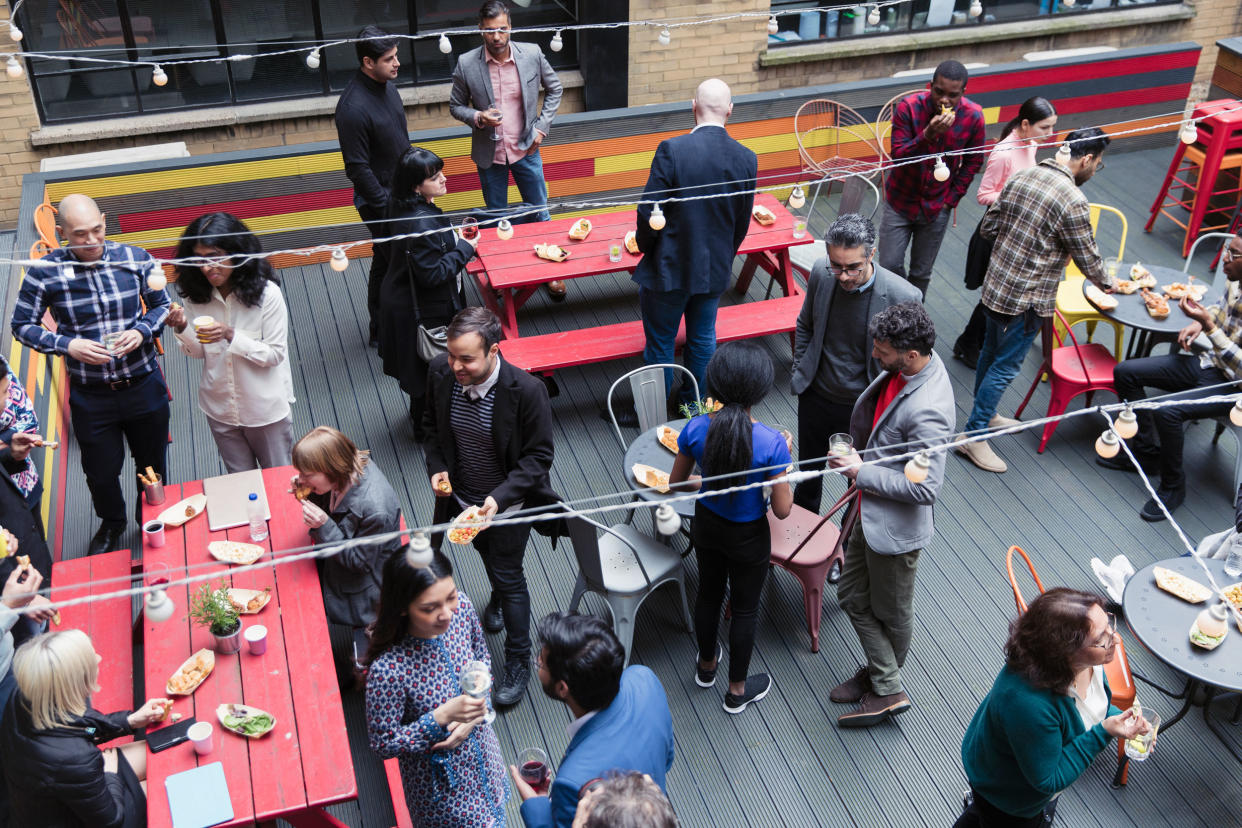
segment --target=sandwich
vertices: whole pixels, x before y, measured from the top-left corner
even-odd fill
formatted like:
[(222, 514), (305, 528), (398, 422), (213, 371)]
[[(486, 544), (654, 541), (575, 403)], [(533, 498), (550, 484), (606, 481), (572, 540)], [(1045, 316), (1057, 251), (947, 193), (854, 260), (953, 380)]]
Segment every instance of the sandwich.
[(304, 501), (312, 494), (312, 490), (310, 486), (300, 481), (293, 484), (292, 495), (299, 501)]
[(1211, 608), (1209, 612), (1200, 614), (1190, 628), (1189, 638), (1192, 644), (1203, 649), (1212, 650), (1219, 646), (1225, 638), (1228, 630), (1224, 615), (1224, 605), (1218, 605)]
[(568, 233), (570, 239), (578, 241), (585, 240), (593, 229), (592, 224), (589, 219), (581, 218), (576, 221), (571, 227)]
[(1151, 288), (1156, 286), (1156, 280), (1153, 274), (1148, 270), (1142, 266), (1141, 262), (1137, 262), (1130, 268), (1130, 273), (1131, 279), (1137, 282), (1140, 287)]
[(1208, 587), (1182, 574), (1157, 565), (1153, 571), (1157, 586), (1161, 589), (1177, 597), (1190, 603), (1200, 603), (1211, 597), (1212, 593)]
[(1168, 317), (1170, 310), (1168, 299), (1164, 296), (1153, 292), (1145, 288), (1142, 290), (1142, 297), (1149, 313), (1154, 319), (1164, 319)]
[(1140, 285), (1136, 281), (1128, 280), (1116, 280), (1116, 291), (1121, 294), (1128, 295), (1135, 293), (1139, 289)]
[(629, 253), (636, 255), (640, 253), (640, 251), (636, 239), (636, 231), (631, 230), (626, 233), (624, 240), (624, 246)]
[(755, 221), (764, 226), (770, 226), (775, 223), (776, 218), (772, 211), (761, 205), (755, 205), (752, 211), (752, 215)]
[(942, 115), (951, 113), (953, 111), (953, 107), (950, 105), (943, 102), (940, 106), (940, 114)]

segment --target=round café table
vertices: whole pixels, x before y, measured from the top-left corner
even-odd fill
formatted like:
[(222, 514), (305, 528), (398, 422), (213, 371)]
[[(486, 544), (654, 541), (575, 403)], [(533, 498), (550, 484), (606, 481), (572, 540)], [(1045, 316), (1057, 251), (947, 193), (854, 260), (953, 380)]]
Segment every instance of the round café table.
[[(656, 434), (658, 426), (639, 435), (630, 445), (625, 453), (623, 473), (631, 488), (640, 499), (653, 502), (660, 502), (671, 498), (673, 493), (662, 493), (637, 481), (631, 469), (636, 464), (645, 464), (666, 472), (671, 472), (675, 455), (660, 443)], [(693, 500), (682, 500), (671, 503), (678, 515), (685, 519), (693, 518), (695, 504)], [(689, 421), (685, 419), (668, 421), (665, 425), (679, 432)]]
[[(1191, 321), (1179, 308), (1176, 300), (1169, 299), (1170, 313), (1165, 319), (1156, 319), (1149, 314), (1140, 291), (1128, 295), (1119, 293), (1110, 294), (1119, 301), (1116, 309), (1103, 309), (1094, 303), (1087, 294), (1087, 285), (1092, 284), (1089, 280), (1083, 278), (1083, 292), (1088, 301), (1102, 316), (1131, 328), (1134, 332), (1127, 350), (1126, 358), (1149, 357), (1155, 345), (1176, 340), (1177, 333)], [(1157, 287), (1152, 290), (1159, 293), (1164, 286), (1176, 282), (1186, 282), (1190, 275), (1180, 270), (1156, 265), (1143, 264), (1157, 280)], [(1203, 299), (1204, 306), (1220, 300), (1220, 292), (1210, 289)], [(1132, 262), (1125, 262), (1118, 265), (1118, 278), (1128, 278)]]
[[(1153, 684), (1161, 692), (1173, 699), (1185, 699), (1182, 708), (1161, 726), (1161, 731), (1166, 730), (1186, 715), (1200, 690), (1204, 698), (1203, 713), (1207, 725), (1239, 763), (1242, 757), (1218, 728), (1210, 712), (1213, 698), (1223, 692), (1242, 692), (1242, 634), (1232, 617), (1228, 622), (1230, 630), (1223, 643), (1214, 650), (1204, 650), (1191, 644), (1188, 637), (1189, 631), (1199, 612), (1219, 599), (1215, 596), (1202, 603), (1190, 604), (1156, 587), (1153, 568), (1159, 565), (1209, 586), (1207, 578), (1196, 560), (1188, 556), (1158, 562), (1141, 569), (1127, 582), (1122, 602), (1126, 620), (1131, 632), (1155, 657), (1186, 677), (1187, 683), (1181, 693), (1174, 693)], [(1204, 562), (1218, 585), (1227, 586), (1239, 580), (1224, 574), (1224, 561), (1205, 558)]]

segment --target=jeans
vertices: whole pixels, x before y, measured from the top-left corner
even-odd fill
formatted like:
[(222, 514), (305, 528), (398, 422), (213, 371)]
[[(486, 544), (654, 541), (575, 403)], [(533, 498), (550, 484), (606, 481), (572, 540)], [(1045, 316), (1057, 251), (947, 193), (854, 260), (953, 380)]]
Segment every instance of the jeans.
[[(674, 363), (675, 357), (675, 340), (683, 314), (685, 319), (686, 339), (684, 351), (684, 362), (699, 384), (701, 392), (705, 393), (705, 369), (716, 348), (715, 324), (720, 295), (706, 294), (690, 294), (685, 291), (660, 292), (639, 287), (640, 311), (646, 343), (643, 353), (644, 363), (649, 365)], [(693, 394), (687, 383), (682, 385), (679, 401), (686, 403), (691, 401)], [(665, 388), (671, 388), (674, 380), (672, 369), (665, 369)]]
[[(798, 398), (797, 410), (799, 471), (823, 471), (826, 461), (811, 463), (802, 462), (809, 459), (822, 458), (827, 456), (829, 439), (832, 434), (848, 432), (853, 404), (837, 403), (828, 400), (815, 391), (813, 387), (809, 387)], [(817, 514), (821, 511), (823, 480), (822, 476), (797, 483), (793, 497), (794, 504)]]
[[(478, 175), (486, 206), (491, 210), (499, 210), (508, 207), (508, 184), (510, 172), (523, 201), (532, 206), (545, 206), (547, 202), (547, 191), (540, 151), (536, 152), (508, 165), (494, 164), (487, 168), (477, 167)], [(547, 221), (551, 218), (549, 212), (545, 209), (529, 220)]]
[[(1188, 354), (1167, 355), (1127, 360), (1119, 364), (1114, 371), (1114, 384), (1118, 396), (1126, 402), (1145, 399), (1144, 388), (1150, 386), (1166, 392), (1185, 392), (1182, 396), (1189, 400), (1231, 393), (1237, 389), (1228, 387), (1211, 390), (1198, 390), (1227, 381), (1227, 377), (1214, 366), (1200, 367), (1199, 356)], [(1227, 414), (1232, 404), (1226, 403), (1208, 405), (1169, 406), (1151, 411), (1137, 410), (1139, 431), (1131, 444), (1136, 455), (1152, 457), (1159, 453), (1161, 492), (1185, 492), (1186, 480), (1183, 467), (1184, 425), (1187, 420), (1204, 419)]]
[[(165, 462), (169, 430), (169, 404), (165, 382), (157, 368), (129, 388), (114, 391), (105, 387), (72, 383), (70, 398), (71, 423), (81, 451), (81, 461), (96, 513), (106, 523), (121, 527), (127, 523), (125, 499), (119, 478), (124, 460), (124, 442), (127, 442), (136, 467), (141, 470), (149, 465), (167, 481)], [(140, 503), (136, 502), (136, 520), (140, 520)], [(141, 493), (141, 487), (135, 479), (135, 490)]]
[(482, 559), (492, 591), (492, 601), (498, 602), (501, 608), (506, 632), (504, 649), (506, 662), (529, 660), (531, 651), (530, 626), (530, 597), (523, 569), (523, 559), (531, 531), (530, 524), (492, 527), (476, 536), (473, 542)]
[(753, 521), (736, 522), (725, 519), (698, 501), (696, 505), (692, 528), (700, 579), (694, 612), (695, 629), (700, 661), (709, 661), (715, 658), (719, 619), (727, 585), (730, 591), (732, 617), (730, 627), (729, 682), (742, 682), (747, 678), (754, 641), (760, 600), (770, 562), (770, 530), (766, 516)]
[[(920, 289), (925, 299), (931, 278), (932, 270), (946, 231), (952, 210), (947, 208), (942, 210), (932, 219), (909, 219), (898, 213), (886, 203), (878, 235), (879, 265), (901, 276)], [(910, 265), (908, 273), (905, 264), (907, 245), (910, 250)]]
[(1040, 318), (1029, 312), (1018, 316), (1008, 317), (984, 309), (986, 329), (984, 341), (977, 363), (973, 407), (963, 430), (969, 432), (985, 428), (995, 414), (1003, 393), (1017, 375), (1028, 350), (1041, 330)]
[[(369, 337), (375, 339), (378, 335), (380, 312), (379, 308), (381, 286), (389, 265), (391, 242), (381, 244), (373, 242), (371, 264), (368, 274), (367, 293), (367, 304), (369, 319)], [(382, 221), (383, 215), (369, 206), (354, 203), (372, 238), (388, 236), (387, 224)]]
[(890, 695), (903, 690), (900, 672), (908, 652), (912, 634), (914, 582), (920, 550), (894, 555), (883, 555), (875, 552), (867, 545), (860, 519), (851, 533), (838, 587), (838, 603), (850, 618), (866, 656), (868, 670), (876, 695)]

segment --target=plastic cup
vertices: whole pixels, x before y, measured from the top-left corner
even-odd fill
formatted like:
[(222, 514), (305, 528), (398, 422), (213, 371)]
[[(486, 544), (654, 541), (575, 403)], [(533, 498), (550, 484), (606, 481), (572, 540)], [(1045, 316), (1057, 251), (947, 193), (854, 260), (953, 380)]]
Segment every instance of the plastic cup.
[(210, 722), (200, 721), (191, 726), (187, 731), (187, 736), (197, 754), (202, 755), (210, 754), (214, 747), (214, 728)]
[(106, 350), (111, 353), (115, 351), (119, 340), (125, 331), (121, 330), (113, 330), (105, 333), (102, 338), (102, 344)]
[(267, 640), (267, 628), (263, 625), (255, 624), (246, 628), (243, 634), (249, 648), (250, 653), (254, 655), (260, 655), (266, 652)]
[[(214, 324), (215, 321), (213, 317), (209, 315), (203, 315), (194, 318), (191, 323), (197, 335), (200, 328)], [(202, 342), (201, 337), (199, 337), (199, 341)]]
[(163, 522), (158, 520), (151, 520), (143, 526), (143, 534), (146, 545), (152, 548), (159, 548), (165, 546), (165, 526)]
[(523, 750), (519, 756), (518, 768), (520, 777), (539, 793), (546, 792), (550, 786), (550, 768), (547, 755), (542, 749), (533, 747)]

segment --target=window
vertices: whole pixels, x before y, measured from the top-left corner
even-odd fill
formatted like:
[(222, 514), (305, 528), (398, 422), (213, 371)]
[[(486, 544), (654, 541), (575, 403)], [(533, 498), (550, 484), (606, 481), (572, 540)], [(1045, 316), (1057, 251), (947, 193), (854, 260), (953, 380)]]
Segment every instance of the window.
[[(31, 59), (27, 64), (42, 122), (47, 124), (175, 110), (313, 96), (339, 92), (358, 69), (353, 44), (324, 48), (318, 70), (307, 68), (305, 48), (312, 42), (353, 37), (364, 26), (372, 23), (393, 33), (417, 33), (476, 28), (479, 0), (412, 0), (406, 4), (382, 0), (145, 0), (27, 0), (21, 5), (18, 23), (26, 34), (23, 44), (27, 51), (71, 55), (73, 60)], [(453, 36), (453, 54), (441, 54), (435, 38), (400, 43), (400, 86), (448, 82), (458, 55), (481, 44), (474, 34)], [(577, 0), (535, 0), (527, 8), (513, 7), (514, 26), (572, 25), (577, 22)], [(540, 43), (553, 67), (561, 69), (578, 65), (575, 33), (563, 34), (564, 48), (558, 53), (547, 48), (551, 33), (517, 36), (516, 40)], [(153, 84), (153, 67), (109, 66), (106, 60), (161, 63), (169, 79), (163, 87)], [(253, 54), (253, 60), (213, 62), (208, 59)], [(166, 65), (177, 60), (205, 62)]]
[(809, 0), (771, 0), (771, 11), (785, 13), (778, 17), (779, 31), (768, 37), (768, 47), (824, 40), (829, 40), (921, 30), (1038, 19), (1052, 15), (1077, 14), (1158, 3), (1178, 3), (1182, 0), (1080, 0), (1071, 6), (1063, 0), (982, 0), (983, 13), (976, 19), (969, 16), (970, 0), (918, 0), (882, 8), (879, 24), (872, 25), (866, 20), (873, 6), (859, 5), (850, 10), (830, 11), (806, 11), (794, 14), (799, 9), (811, 9), (822, 4)]

